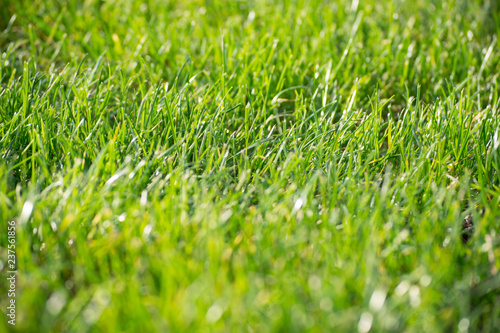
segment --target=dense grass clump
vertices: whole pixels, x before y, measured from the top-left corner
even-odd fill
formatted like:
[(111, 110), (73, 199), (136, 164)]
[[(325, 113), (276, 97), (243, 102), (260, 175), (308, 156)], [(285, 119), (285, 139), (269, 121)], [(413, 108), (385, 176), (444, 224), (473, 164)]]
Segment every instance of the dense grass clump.
[(16, 221), (17, 287), (17, 323), (12, 328), (3, 314), (0, 329), (24, 332), (184, 332), (188, 331), (311, 332), (402, 332), (500, 332), (500, 52), (500, 4), (493, 0), (346, 1), (295, 0), (115, 1), (5, 0), (0, 7), (0, 225), (1, 309), (7, 308), (7, 221)]

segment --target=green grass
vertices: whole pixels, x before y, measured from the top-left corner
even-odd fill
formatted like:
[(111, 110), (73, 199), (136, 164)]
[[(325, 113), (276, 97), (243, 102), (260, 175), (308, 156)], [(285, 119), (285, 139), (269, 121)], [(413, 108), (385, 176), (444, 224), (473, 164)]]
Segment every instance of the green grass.
[[(368, 332), (500, 332), (500, 51), (500, 4), (495, 0), (335, 1), (306, 0), (268, 1), (126, 1), (3, 0), (0, 10), (0, 226), (1, 310), (7, 311), (7, 221), (17, 221), (17, 323), (12, 328), (3, 313), (0, 331), (39, 332), (183, 332), (190, 331), (247, 332)], [(475, 228), (468, 242), (463, 242), (463, 221), (470, 214)]]

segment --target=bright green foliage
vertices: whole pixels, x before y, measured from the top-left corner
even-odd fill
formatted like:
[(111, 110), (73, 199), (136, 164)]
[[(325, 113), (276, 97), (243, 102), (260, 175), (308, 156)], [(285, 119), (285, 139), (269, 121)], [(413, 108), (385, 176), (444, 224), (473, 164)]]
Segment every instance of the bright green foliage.
[[(500, 77), (500, 4), (494, 0), (337, 1), (303, 0), (107, 1), (3, 0), (0, 9), (0, 226), (1, 310), (6, 310), (7, 220), (17, 221), (17, 321), (14, 332), (180, 332), (195, 331), (264, 332), (325, 331), (500, 332)], [(463, 241), (463, 222), (470, 213), (475, 229), (468, 242)], [(13, 329), (2, 314), (0, 330)]]

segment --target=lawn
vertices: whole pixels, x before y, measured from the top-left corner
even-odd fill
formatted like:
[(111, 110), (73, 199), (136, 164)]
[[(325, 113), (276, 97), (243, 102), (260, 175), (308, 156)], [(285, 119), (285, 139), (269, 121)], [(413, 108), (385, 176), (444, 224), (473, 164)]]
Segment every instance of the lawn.
[[(2, 0), (0, 7), (0, 265), (0, 331), (33, 332), (500, 332), (500, 3), (495, 0), (397, 0), (387, 1), (365, 0), (199, 0), (179, 1), (85, 0)], [(15, 327), (7, 308), (15, 300)], [(6, 279), (15, 274), (15, 284)]]

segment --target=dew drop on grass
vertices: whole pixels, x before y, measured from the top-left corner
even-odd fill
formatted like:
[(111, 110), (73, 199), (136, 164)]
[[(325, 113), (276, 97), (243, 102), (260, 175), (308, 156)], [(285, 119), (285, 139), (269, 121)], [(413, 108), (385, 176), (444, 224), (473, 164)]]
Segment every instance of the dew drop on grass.
[(248, 16), (248, 20), (251, 22), (254, 20), (256, 15), (254, 11), (250, 11), (249, 15)]
[(372, 324), (373, 320), (373, 316), (372, 314), (368, 312), (365, 312), (361, 314), (360, 319), (358, 323), (358, 331), (361, 333), (366, 333), (370, 331)]
[(426, 274), (421, 277), (419, 282), (422, 287), (428, 287), (432, 281), (432, 277)]
[(410, 305), (413, 307), (417, 307), (419, 306), (421, 302), (420, 293), (420, 289), (418, 286), (414, 285), (410, 287), (409, 291), (410, 301)]
[(371, 310), (376, 311), (380, 311), (382, 308), (384, 304), (386, 297), (386, 291), (381, 289), (376, 289), (373, 293), (370, 299), (369, 306)]
[(60, 313), (66, 303), (67, 299), (66, 293), (60, 290), (53, 292), (52, 294), (48, 300), (46, 304), (46, 309), (47, 307), (48, 312), (54, 316)]
[(33, 202), (29, 201), (26, 201), (23, 206), (22, 211), (20, 217), (20, 223), (21, 225), (27, 222), (29, 219), (33, 210), (34, 205)]
[(152, 226), (148, 224), (149, 225), (146, 225), (143, 231), (143, 237), (148, 238), (152, 230)]
[(305, 201), (301, 198), (297, 199), (296, 201), (293, 209), (296, 211), (297, 211), (303, 206), (304, 202)]
[(405, 280), (403, 280), (395, 289), (395, 294), (400, 297), (404, 295), (409, 289), (410, 288), (410, 284), (409, 281)]
[(458, 331), (461, 332), (467, 332), (470, 324), (470, 320), (467, 318), (462, 318), (459, 323), (458, 326)]
[(206, 318), (207, 322), (212, 323), (213, 323), (219, 320), (221, 317), (223, 313), (223, 311), (222, 307), (217, 304), (213, 304), (208, 310), (206, 314)]
[(225, 223), (232, 215), (232, 211), (230, 210), (226, 210), (221, 216), (220, 218), (222, 223)]
[(147, 203), (148, 192), (145, 189), (144, 192), (143, 190), (141, 194), (140, 203), (141, 207), (145, 207)]

